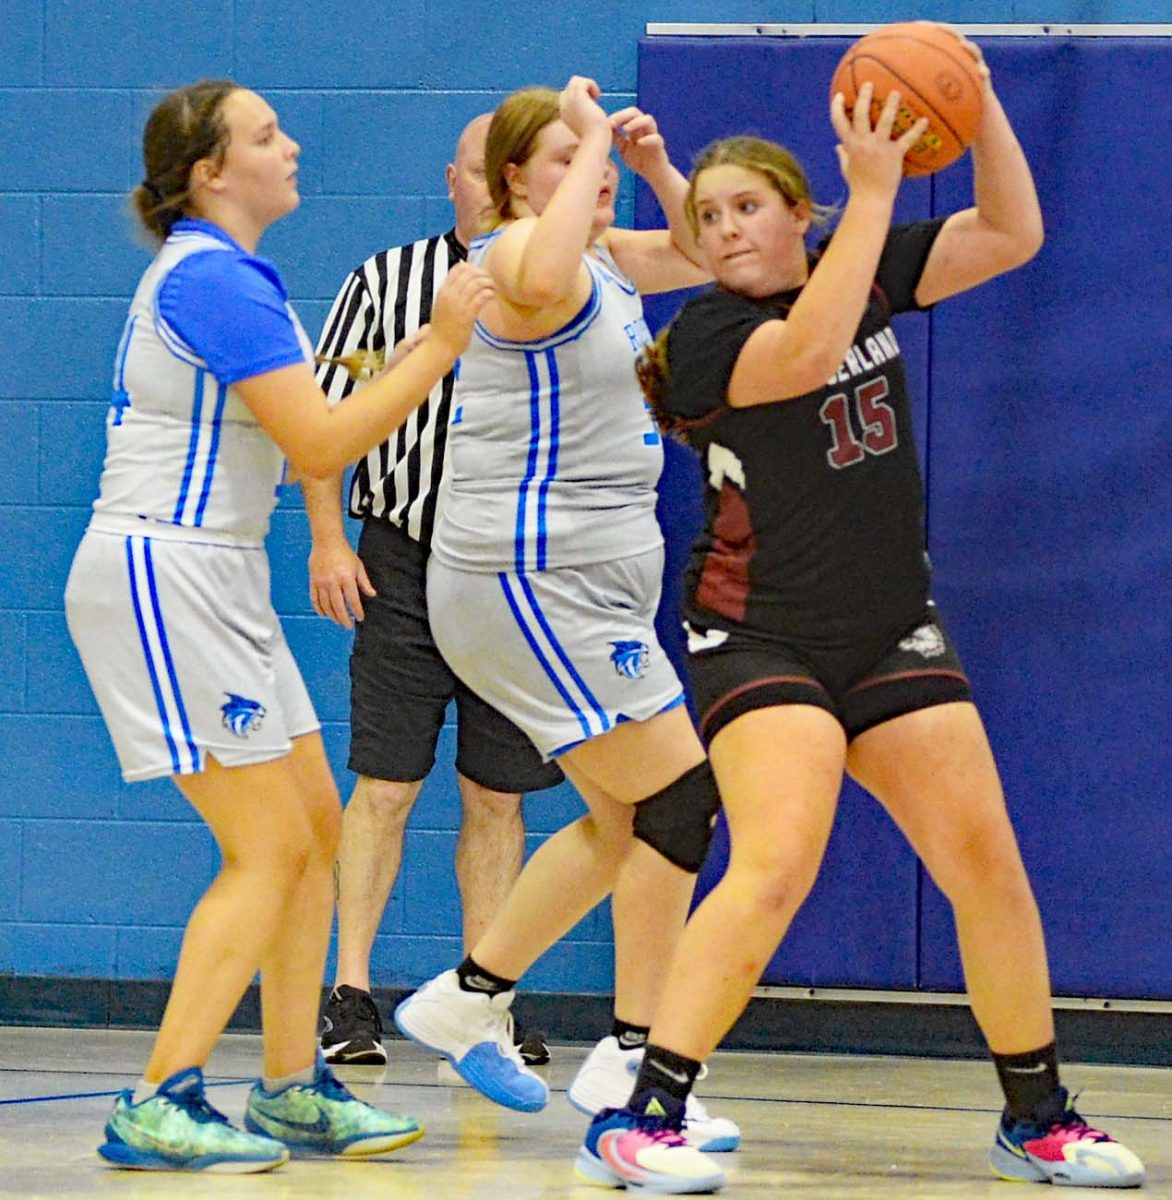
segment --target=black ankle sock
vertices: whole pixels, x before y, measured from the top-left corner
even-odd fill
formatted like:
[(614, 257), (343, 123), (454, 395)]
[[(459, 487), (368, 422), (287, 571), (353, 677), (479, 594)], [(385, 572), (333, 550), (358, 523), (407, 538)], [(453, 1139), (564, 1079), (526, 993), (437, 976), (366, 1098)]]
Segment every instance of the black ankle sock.
[(1009, 1055), (992, 1054), (993, 1059), (1005, 1097), (1009, 1116), (1019, 1120), (1036, 1120), (1040, 1123), (1050, 1123), (1046, 1118), (1054, 1119), (1055, 1098), (1060, 1089), (1055, 1042), (1034, 1051)]
[(514, 988), (517, 980), (511, 980), (498, 976), (478, 965), (469, 954), (457, 968), (457, 972), (461, 989), (466, 991), (485, 993), (493, 996), (501, 994)]
[(631, 1109), (636, 1112), (644, 1111), (646, 1101), (653, 1092), (664, 1093), (682, 1103), (686, 1100), (701, 1068), (701, 1063), (648, 1042), (630, 1102)]
[(642, 1117), (651, 1119), (649, 1128), (665, 1128), (682, 1130), (686, 1119), (686, 1100), (675, 1097), (660, 1089), (649, 1089), (635, 1094), (628, 1103), (628, 1109)]
[(616, 1038), (620, 1047), (625, 1050), (632, 1050), (642, 1047), (646, 1044), (649, 1031), (649, 1026), (636, 1025), (623, 1021), (615, 1016), (609, 1036)]

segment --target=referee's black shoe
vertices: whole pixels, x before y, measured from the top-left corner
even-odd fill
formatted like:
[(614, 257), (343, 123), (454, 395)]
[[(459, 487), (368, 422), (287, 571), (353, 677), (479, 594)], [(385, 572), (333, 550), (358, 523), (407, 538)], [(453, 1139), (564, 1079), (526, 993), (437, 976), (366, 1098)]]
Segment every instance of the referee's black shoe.
[(545, 1065), (550, 1062), (550, 1051), (543, 1032), (536, 1030), (516, 1030), (514, 1037), (515, 1043), (518, 1048), (522, 1061), (529, 1067)]
[(339, 985), (332, 990), (324, 1009), (322, 1019), (321, 1046), (326, 1063), (337, 1065), (385, 1065), (388, 1059), (382, 1041), (383, 1031), (381, 1017), (376, 1004), (369, 992), (346, 985)]

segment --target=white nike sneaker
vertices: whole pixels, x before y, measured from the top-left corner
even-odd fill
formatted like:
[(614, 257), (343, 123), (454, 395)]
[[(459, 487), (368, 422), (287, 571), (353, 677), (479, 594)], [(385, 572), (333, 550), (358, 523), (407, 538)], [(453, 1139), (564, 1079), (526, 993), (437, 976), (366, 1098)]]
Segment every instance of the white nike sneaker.
[(545, 1107), (549, 1094), (548, 1084), (524, 1064), (514, 1041), (513, 1022), (509, 1009), (514, 993), (510, 991), (494, 996), (479, 992), (466, 992), (460, 986), (456, 971), (450, 970), (439, 975), (400, 1003), (394, 1013), (395, 1024), (406, 1037), (443, 1056), (468, 1084), (496, 1103), (519, 1111), (536, 1112)]
[(712, 1116), (694, 1093), (689, 1093), (686, 1103), (683, 1134), (688, 1144), (699, 1150), (711, 1153), (738, 1151), (742, 1132), (732, 1119)]
[[(571, 1105), (583, 1113), (593, 1116), (605, 1108), (622, 1109), (627, 1104), (642, 1061), (644, 1048), (623, 1049), (612, 1034), (604, 1038), (591, 1050), (567, 1091), (567, 1098)], [(739, 1149), (741, 1134), (736, 1123), (729, 1119), (711, 1116), (701, 1101), (691, 1093), (687, 1101), (683, 1134), (688, 1146), (707, 1152), (730, 1152)]]

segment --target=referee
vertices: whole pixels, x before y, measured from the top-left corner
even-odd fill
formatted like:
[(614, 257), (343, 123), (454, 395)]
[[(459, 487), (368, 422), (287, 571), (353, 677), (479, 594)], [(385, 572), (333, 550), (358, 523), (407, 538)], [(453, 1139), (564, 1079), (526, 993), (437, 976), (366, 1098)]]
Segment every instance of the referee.
[[(425, 569), (440, 496), (454, 377), (450, 373), (391, 439), (368, 454), (354, 469), (348, 513), (363, 523), (356, 555), (346, 539), (341, 508), (342, 480), (302, 481), (313, 542), (308, 563), (313, 609), (348, 629), (358, 621), (351, 656), (351, 740), (348, 766), (359, 776), (344, 813), (337, 877), (338, 952), (336, 982), (324, 1010), (322, 1048), (329, 1063), (385, 1064), (381, 1018), (370, 992), (370, 961), (375, 936), (400, 865), (405, 822), (430, 770), (448, 702), (455, 698), (457, 713), (457, 769), (463, 812), (454, 865), (462, 901), (464, 945), (475, 944), (519, 873), (525, 844), (519, 793), (553, 786), (563, 777), (554, 763), (544, 763), (526, 736), (457, 681), (432, 642), (425, 600)], [(434, 296), (451, 267), (462, 260), (489, 202), (484, 173), (485, 143), (492, 114), (476, 117), (462, 132), (445, 177), (456, 225), (447, 232), (375, 254), (348, 276), (335, 299), (318, 346), (319, 358), (340, 359), (365, 350), (388, 352), (429, 320)], [(332, 402), (342, 401), (355, 386), (346, 365), (322, 362), (317, 379)], [(530, 1063), (549, 1060), (540, 1034), (522, 1041), (522, 1053)]]

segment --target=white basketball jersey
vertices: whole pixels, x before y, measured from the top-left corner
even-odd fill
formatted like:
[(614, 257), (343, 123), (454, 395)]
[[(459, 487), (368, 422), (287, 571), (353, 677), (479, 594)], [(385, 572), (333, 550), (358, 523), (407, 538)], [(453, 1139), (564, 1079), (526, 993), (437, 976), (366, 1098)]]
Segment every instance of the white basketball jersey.
[[(233, 389), (219, 382), (201, 359), (157, 311), (157, 295), (169, 272), (191, 253), (211, 251), (234, 252), (228, 243), (195, 229), (172, 233), (140, 281), (118, 349), (114, 380), (114, 399), (107, 422), (107, 452), (93, 519), (94, 528), (217, 543), (253, 545), (263, 542), (285, 469), (285, 457)], [(313, 348), (290, 307), (285, 306), (309, 361)]]
[[(446, 564), (463, 570), (524, 572), (607, 561), (652, 550), (663, 543), (655, 513), (655, 489), (662, 467), (662, 443), (634, 374), (636, 355), (649, 340), (640, 296), (602, 247), (583, 257), (594, 285), (586, 305), (565, 327), (535, 342), (513, 342), (495, 336), (479, 323), (458, 366), (454, 413), (450, 421), (448, 489), (432, 550)], [(468, 260), (479, 266), (497, 234), (472, 242)]]

